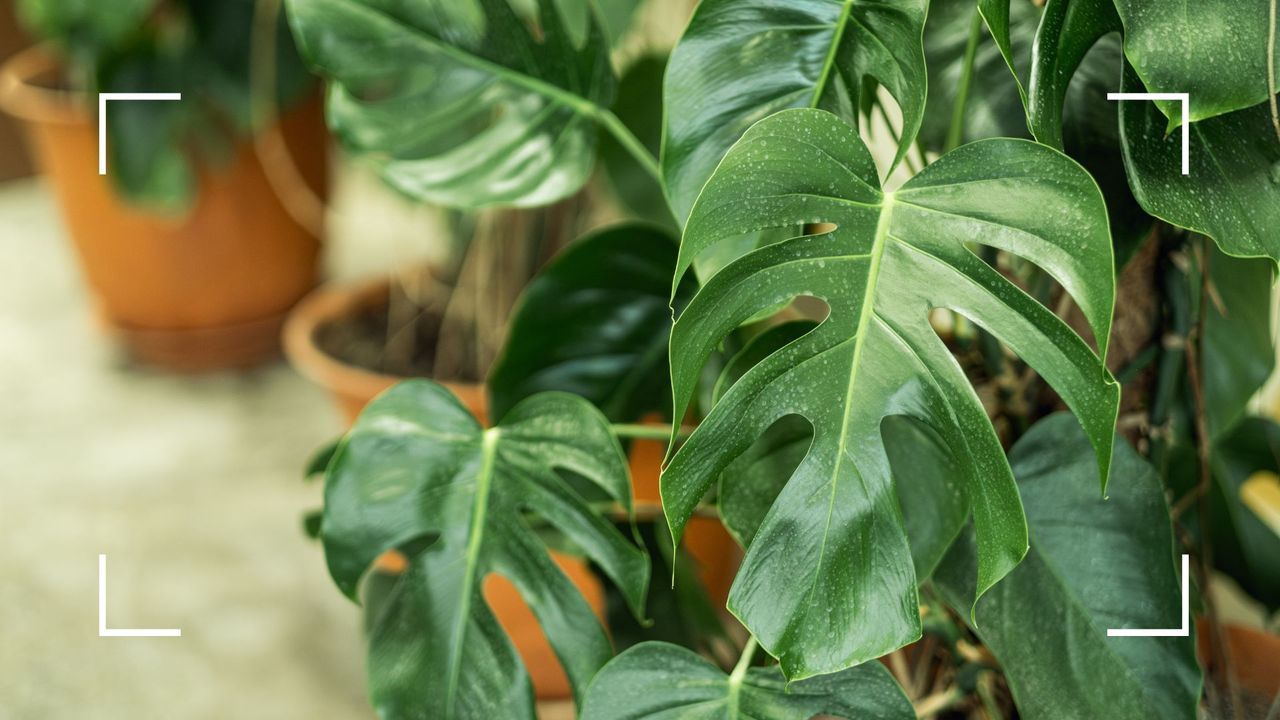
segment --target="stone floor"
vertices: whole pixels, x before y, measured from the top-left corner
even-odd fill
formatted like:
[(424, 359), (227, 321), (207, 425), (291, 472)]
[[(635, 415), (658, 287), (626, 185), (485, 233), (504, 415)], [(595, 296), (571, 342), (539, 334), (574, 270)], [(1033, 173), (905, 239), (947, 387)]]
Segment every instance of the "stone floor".
[[(310, 450), (342, 429), (324, 394), (279, 362), (247, 374), (176, 378), (128, 366), (96, 327), (51, 198), (37, 181), (0, 184), (0, 719), (336, 719), (372, 717), (364, 698), (361, 649), (356, 610), (333, 589), (324, 570), (320, 548), (300, 534), (300, 516), (319, 502), (319, 487), (302, 483), (299, 471)], [(97, 559), (100, 552), (109, 556), (108, 619), (116, 627), (181, 627), (181, 638), (99, 638), (97, 632)]]

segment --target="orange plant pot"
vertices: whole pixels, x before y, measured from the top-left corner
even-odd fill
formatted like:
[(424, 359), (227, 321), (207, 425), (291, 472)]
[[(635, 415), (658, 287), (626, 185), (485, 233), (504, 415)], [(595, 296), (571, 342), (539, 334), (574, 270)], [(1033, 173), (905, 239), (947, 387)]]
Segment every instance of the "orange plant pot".
[[(197, 371), (249, 366), (279, 354), (279, 329), (288, 310), (316, 284), (320, 240), (294, 221), (277, 198), (250, 144), (241, 144), (226, 167), (199, 169), (199, 191), (191, 210), (181, 218), (159, 215), (128, 205), (117, 193), (109, 177), (97, 174), (98, 140), (96, 118), (78, 96), (48, 88), (48, 80), (57, 77), (58, 64), (38, 47), (16, 55), (0, 71), (0, 105), (24, 121), (38, 159), (57, 198), (84, 275), (105, 323), (114, 329), (137, 360), (174, 370)], [(327, 169), (327, 135), (318, 101), (301, 106), (282, 119), (281, 127), (304, 179), (318, 192), (324, 188)]]

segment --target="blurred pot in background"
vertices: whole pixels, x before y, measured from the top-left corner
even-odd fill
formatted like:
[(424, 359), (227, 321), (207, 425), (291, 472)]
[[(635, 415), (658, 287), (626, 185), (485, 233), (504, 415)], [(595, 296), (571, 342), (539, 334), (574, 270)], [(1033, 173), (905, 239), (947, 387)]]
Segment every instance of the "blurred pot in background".
[[(0, 69), (0, 106), (25, 122), (35, 155), (57, 198), (100, 315), (138, 361), (172, 370), (195, 371), (248, 367), (278, 354), (279, 331), (288, 310), (315, 285), (319, 266), (320, 212), (307, 213), (282, 202), (282, 181), (311, 198), (322, 196), (327, 177), (327, 136), (319, 103), (289, 37), (269, 14), (256, 16), (253, 0), (155, 2), (147, 0), (125, 4), (64, 4), (27, 0), (18, 6), (30, 29), (51, 43), (17, 55)], [(97, 92), (182, 92), (181, 101), (111, 102), (107, 112), (107, 176), (98, 175)], [(257, 144), (293, 158), (283, 170), (265, 166)]]

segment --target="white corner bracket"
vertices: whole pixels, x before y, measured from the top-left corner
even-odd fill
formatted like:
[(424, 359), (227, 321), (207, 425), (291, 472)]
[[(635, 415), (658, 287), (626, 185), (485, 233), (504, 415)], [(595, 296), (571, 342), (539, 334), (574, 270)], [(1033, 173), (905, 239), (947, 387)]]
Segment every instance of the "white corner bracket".
[(132, 101), (176, 101), (181, 100), (181, 93), (98, 93), (98, 130), (99, 134), (98, 153), (98, 174), (103, 175), (107, 174), (106, 163), (106, 112), (107, 102), (115, 100)]
[(1181, 554), (1181, 627), (1164, 629), (1132, 629), (1128, 628), (1116, 629), (1108, 629), (1106, 634), (1110, 637), (1188, 637), (1190, 629), (1189, 606), (1189, 558), (1188, 554)]
[(181, 637), (181, 629), (115, 629), (107, 627), (106, 602), (106, 568), (107, 556), (99, 553), (98, 560), (98, 631), (99, 637)]
[(1107, 99), (1120, 101), (1135, 100), (1168, 101), (1179, 100), (1181, 108), (1181, 175), (1189, 175), (1189, 93), (1107, 93)]

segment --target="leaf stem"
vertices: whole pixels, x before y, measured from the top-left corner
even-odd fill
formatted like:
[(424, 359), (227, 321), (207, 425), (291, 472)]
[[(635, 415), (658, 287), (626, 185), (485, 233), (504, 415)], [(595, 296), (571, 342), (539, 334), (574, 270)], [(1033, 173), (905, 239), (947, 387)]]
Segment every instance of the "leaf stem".
[(965, 114), (967, 103), (972, 81), (977, 46), (981, 36), (982, 19), (980, 14), (975, 8), (969, 29), (969, 33), (964, 55), (960, 79), (953, 107), (951, 123), (945, 142), (944, 153), (953, 149), (959, 145), (962, 139)]
[(738, 661), (733, 670), (729, 679), (731, 685), (736, 686), (740, 685), (754, 657), (758, 645), (758, 641), (754, 635), (750, 635), (747, 640), (744, 646)]
[[(622, 423), (611, 425), (613, 432), (620, 437), (635, 439), (668, 441), (671, 435), (672, 426), (668, 424), (634, 424)], [(680, 438), (688, 437), (693, 431), (693, 427), (681, 426), (679, 433)]]
[(1269, 105), (1274, 129), (1279, 140), (1280, 138), (1280, 107), (1277, 103), (1276, 56), (1277, 20), (1277, 0), (1270, 0), (1269, 7), (1269, 21), (1267, 51), (1267, 70)]
[(658, 184), (662, 187), (662, 175), (657, 159), (648, 149), (622, 122), (612, 111), (605, 109), (599, 109), (594, 114), (602, 126), (621, 144)]

